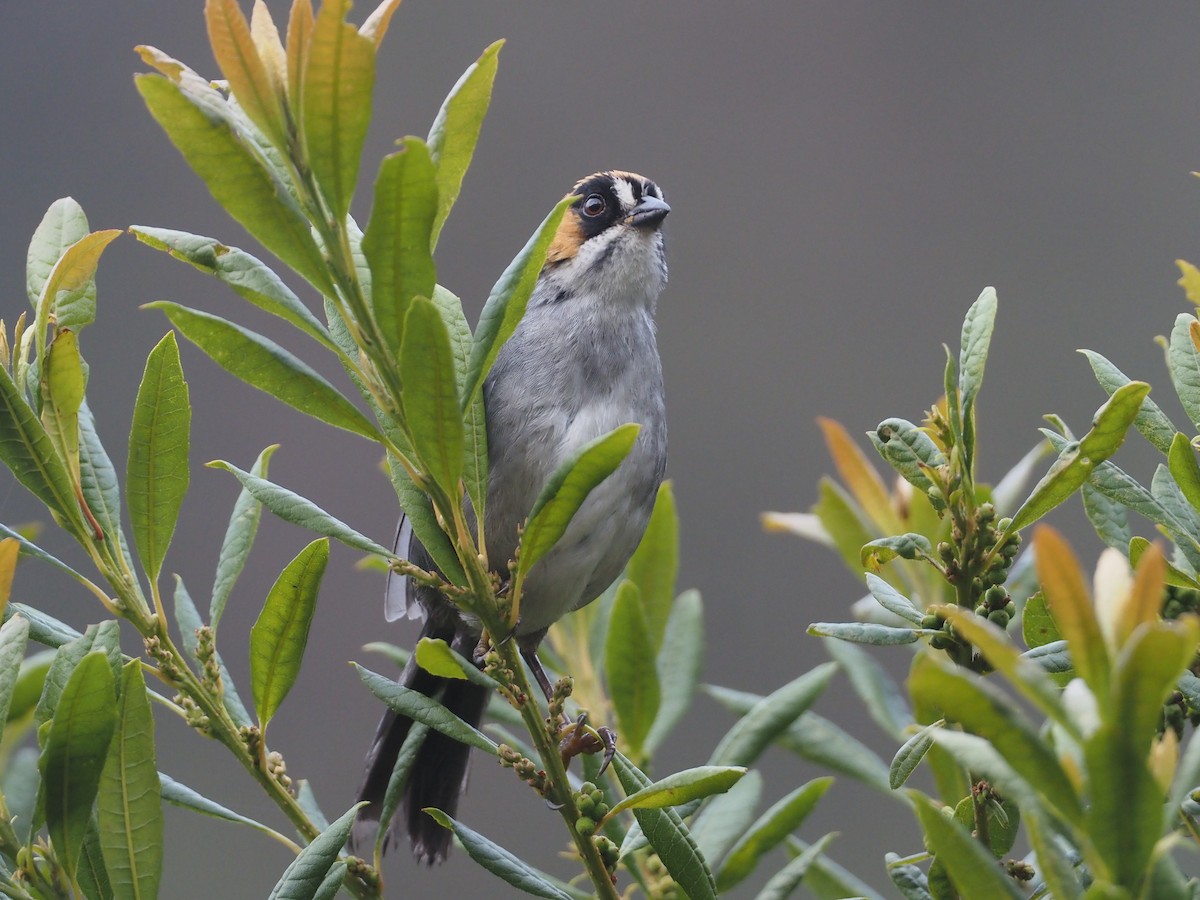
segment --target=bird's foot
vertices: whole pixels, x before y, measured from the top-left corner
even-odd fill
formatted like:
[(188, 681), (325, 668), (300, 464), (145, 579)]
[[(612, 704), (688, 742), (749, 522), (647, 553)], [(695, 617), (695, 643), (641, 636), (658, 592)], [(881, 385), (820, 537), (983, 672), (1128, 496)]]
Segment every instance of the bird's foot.
[(586, 753), (591, 754), (603, 752), (602, 764), (598, 774), (603, 774), (615, 756), (617, 736), (616, 732), (606, 726), (595, 728), (588, 724), (586, 711), (573, 722), (565, 720), (559, 731), (560, 739), (559, 749), (564, 765), (568, 765), (573, 757)]

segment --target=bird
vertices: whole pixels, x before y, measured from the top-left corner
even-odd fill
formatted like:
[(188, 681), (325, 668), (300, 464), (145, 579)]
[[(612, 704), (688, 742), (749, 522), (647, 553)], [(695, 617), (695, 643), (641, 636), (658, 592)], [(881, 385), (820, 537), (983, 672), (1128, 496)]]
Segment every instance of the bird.
[[(593, 601), (620, 575), (644, 534), (667, 463), (667, 432), (662, 368), (656, 341), (655, 310), (668, 278), (662, 226), (671, 209), (657, 183), (631, 172), (608, 169), (578, 180), (568, 195), (572, 199), (551, 242), (522, 320), (499, 352), (483, 386), (489, 464), (483, 533), (492, 570), (504, 580), (518, 548), (520, 531), (544, 485), (564, 461), (585, 444), (628, 422), (642, 426), (631, 451), (616, 471), (589, 494), (559, 542), (527, 574), (514, 638), (545, 692), (549, 686), (535, 653), (552, 623)], [(416, 859), (430, 865), (445, 860), (452, 835), (421, 810), (433, 806), (454, 817), (468, 769), (469, 747), (430, 729), (416, 755), (396, 818), (402, 820)], [(468, 659), (474, 657), (481, 629), (436, 589), (390, 575), (384, 604), (387, 619), (424, 617), (421, 637), (440, 638)], [(395, 826), (380, 822), (384, 793), (412, 721), (389, 709), (383, 716), (366, 759), (358, 800), (367, 802), (356, 815), (350, 848), (373, 846), (380, 827), (388, 828), (385, 847)], [(480, 723), (490, 691), (469, 681), (444, 679), (424, 671), (410, 658), (398, 679), (404, 685), (436, 699), (470, 725)], [(403, 518), (397, 534), (397, 552), (428, 571), (435, 564)]]

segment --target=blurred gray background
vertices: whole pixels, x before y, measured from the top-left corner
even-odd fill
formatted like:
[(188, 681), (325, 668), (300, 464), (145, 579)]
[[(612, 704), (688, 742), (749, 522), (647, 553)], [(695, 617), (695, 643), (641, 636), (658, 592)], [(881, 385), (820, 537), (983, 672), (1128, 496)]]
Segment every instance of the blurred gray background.
[[(583, 173), (617, 166), (656, 178), (675, 209), (667, 224), (671, 282), (659, 308), (660, 338), (669, 395), (671, 464), (682, 520), (681, 586), (702, 589), (709, 635), (705, 680), (764, 693), (827, 658), (820, 642), (803, 634), (809, 621), (844, 618), (862, 590), (828, 551), (759, 529), (762, 509), (807, 509), (829, 464), (813, 418), (830, 414), (859, 434), (891, 414), (916, 420), (940, 392), (944, 341), (956, 348), (962, 314), (986, 284), (998, 287), (1001, 310), (980, 409), (981, 478), (997, 478), (1035, 442), (1041, 414), (1056, 411), (1081, 431), (1103, 398), (1076, 347), (1094, 348), (1156, 386), (1155, 397), (1176, 413), (1154, 338), (1186, 307), (1172, 260), (1199, 257), (1200, 76), (1195, 54), (1200, 12), (1196, 3), (1117, 4), (1069, 3), (580, 3), (408, 0), (398, 12), (381, 54), (373, 124), (361, 176), (364, 189), (394, 138), (425, 133), (446, 91), (489, 42), (507, 37), (490, 115), (471, 172), (439, 246), (439, 279), (463, 298), (473, 319), (493, 281), (556, 199)], [(144, 224), (183, 228), (257, 251), (241, 228), (225, 217), (146, 113), (132, 84), (135, 44), (150, 43), (214, 76), (199, 2), (5, 3), (0, 7), (1, 314), (10, 324), (23, 307), (27, 239), (52, 200), (67, 193), (82, 202), (94, 229)], [(188, 344), (182, 348), (194, 406), (192, 487), (168, 563), (204, 606), (236, 482), (199, 464), (217, 457), (247, 466), (265, 444), (281, 442), (270, 474), (381, 541), (390, 539), (397, 511), (372, 446), (292, 412), (228, 376)], [(270, 730), (294, 777), (308, 777), (331, 817), (349, 805), (379, 710), (345, 661), (387, 666), (359, 649), (372, 639), (412, 642), (412, 631), (383, 624), (380, 576), (355, 571), (356, 554), (335, 546), (301, 679)], [(106, 252), (99, 275), (99, 322), (83, 335), (99, 429), (119, 467), (142, 363), (167, 322), (139, 304), (164, 298), (234, 317), (311, 356), (310, 348), (211, 280), (123, 237)], [(164, 898), (264, 897), (290, 856), (259, 835), (169, 808)], [(882, 889), (884, 850), (919, 851), (915, 827), (901, 806), (840, 779), (802, 833), (808, 840), (837, 829), (833, 855)], [(461, 813), (464, 821), (551, 869), (564, 839), (556, 817), (508, 774), (479, 764)], [(160, 768), (241, 811), (286, 826), (218, 747), (160, 716)], [(246, 634), (275, 575), (310, 537), (266, 516), (257, 545), (224, 619), (222, 652), (247, 694)], [(424, 871), (396, 852), (385, 862), (392, 897), (507, 896), (507, 890), (458, 854), (442, 869)], [(94, 601), (68, 581), (25, 564), (18, 575), (15, 598), (47, 607), (80, 628), (101, 615)], [(732, 719), (703, 696), (661, 760), (661, 771), (702, 763)], [(842, 682), (818, 706), (890, 759), (893, 752)], [(763, 764), (770, 800), (819, 772), (777, 750)], [(15, 525), (40, 512), (7, 474), (0, 475), (0, 520)], [(1089, 560), (1098, 548), (1075, 505), (1054, 517)], [(1147, 479), (1153, 457), (1134, 440), (1121, 459)], [(74, 561), (79, 556), (50, 533), (45, 544)], [(901, 673), (906, 652), (880, 652)], [(366, 191), (354, 211), (365, 222)]]

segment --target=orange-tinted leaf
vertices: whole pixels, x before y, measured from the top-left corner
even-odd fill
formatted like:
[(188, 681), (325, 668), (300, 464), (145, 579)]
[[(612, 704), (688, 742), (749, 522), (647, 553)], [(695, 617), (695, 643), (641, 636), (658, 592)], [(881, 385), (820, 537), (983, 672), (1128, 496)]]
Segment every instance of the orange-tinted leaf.
[(1106, 645), (1079, 565), (1069, 546), (1059, 533), (1049, 526), (1039, 526), (1034, 533), (1036, 571), (1053, 617), (1069, 646), (1076, 669), (1102, 703), (1108, 692), (1109, 662)]
[(282, 146), (284, 133), (281, 100), (252, 36), (250, 27), (236, 0), (206, 0), (205, 16), (209, 39), (217, 62), (235, 97), (247, 115), (269, 139)]
[(894, 534), (904, 530), (891, 504), (888, 491), (882, 479), (842, 425), (835, 420), (818, 416), (818, 423), (822, 430), (828, 450), (842, 480), (859, 505), (875, 525), (885, 534)]

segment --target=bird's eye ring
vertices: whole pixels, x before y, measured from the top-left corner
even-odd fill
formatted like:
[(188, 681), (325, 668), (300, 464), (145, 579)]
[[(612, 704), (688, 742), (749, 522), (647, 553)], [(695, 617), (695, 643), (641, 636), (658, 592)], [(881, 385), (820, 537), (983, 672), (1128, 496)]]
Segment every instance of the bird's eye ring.
[(595, 217), (600, 215), (606, 210), (606, 203), (603, 197), (599, 194), (593, 193), (586, 198), (583, 202), (582, 207), (584, 214), (590, 217)]

